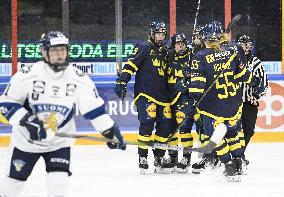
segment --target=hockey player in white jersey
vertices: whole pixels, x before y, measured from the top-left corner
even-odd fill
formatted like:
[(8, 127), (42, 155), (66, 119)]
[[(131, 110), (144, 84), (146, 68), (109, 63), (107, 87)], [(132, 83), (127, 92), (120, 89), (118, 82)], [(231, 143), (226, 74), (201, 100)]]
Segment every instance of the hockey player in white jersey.
[(41, 50), (44, 61), (37, 62), (32, 67), (25, 67), (20, 70), (12, 77), (10, 82), (0, 99), (0, 107), (2, 116), (12, 125), (12, 132), (10, 148), (10, 157), (7, 171), (7, 175), (0, 184), (0, 197), (15, 197), (20, 195), (27, 179), (30, 175), (34, 166), (41, 156), (45, 160), (47, 175), (47, 185), (48, 197), (53, 197), (58, 196), (63, 197), (67, 197), (68, 179), (71, 174), (70, 169), (70, 147), (74, 144), (74, 139), (61, 138), (54, 135), (54, 133), (72, 133), (76, 132), (74, 117), (75, 104), (86, 119), (90, 120), (95, 129), (101, 132), (104, 137), (112, 139), (115, 137), (118, 141), (106, 143), (112, 149), (121, 149), (125, 150), (126, 146), (121, 135), (118, 127), (105, 111), (104, 101), (98, 94), (96, 88), (90, 78), (79, 70), (69, 65), (68, 60), (68, 50), (69, 40), (60, 32), (49, 32), (41, 36)]

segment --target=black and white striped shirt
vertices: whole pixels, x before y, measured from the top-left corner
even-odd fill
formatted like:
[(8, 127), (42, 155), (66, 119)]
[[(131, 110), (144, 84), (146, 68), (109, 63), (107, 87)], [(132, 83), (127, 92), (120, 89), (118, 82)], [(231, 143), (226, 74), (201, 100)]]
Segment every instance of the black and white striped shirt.
[[(261, 61), (256, 57), (253, 57), (251, 61), (248, 62), (248, 65), (252, 71), (253, 76), (258, 78), (259, 80), (260, 86), (263, 87), (263, 91), (257, 96), (261, 97), (264, 96), (268, 88), (268, 79), (265, 68)], [(241, 83), (242, 92), (243, 94), (242, 99), (243, 97), (243, 102), (251, 102), (252, 99), (256, 100), (255, 104), (258, 105), (258, 102), (256, 98), (253, 98), (253, 92), (255, 92), (254, 88), (247, 85), (243, 83)]]

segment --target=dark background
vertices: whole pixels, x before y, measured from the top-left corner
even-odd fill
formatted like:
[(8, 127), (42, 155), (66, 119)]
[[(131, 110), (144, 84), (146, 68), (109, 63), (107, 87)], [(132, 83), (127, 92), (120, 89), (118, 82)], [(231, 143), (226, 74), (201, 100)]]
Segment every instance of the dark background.
[[(239, 24), (238, 28), (233, 31), (233, 37), (240, 33), (246, 33), (252, 36), (255, 40), (257, 51), (257, 55), (264, 61), (281, 61), (281, 0), (232, 0), (232, 15), (239, 13), (243, 16)], [(114, 0), (70, 0), (70, 39), (76, 41), (86, 41), (115, 40), (115, 7)], [(61, 18), (62, 5), (61, 0), (18, 0), (18, 37), (19, 41), (37, 41), (43, 31), (50, 30), (62, 30), (62, 16)], [(166, 0), (153, 1), (155, 0), (123, 0), (123, 40), (143, 40), (147, 39), (149, 22), (155, 19), (162, 19), (169, 25), (169, 2)], [(197, 4), (197, 0), (177, 0), (177, 32), (183, 32), (189, 37), (192, 31)], [(224, 0), (202, 0), (198, 21), (198, 24), (204, 24), (215, 19), (224, 22)], [(0, 41), (11, 41), (11, 0), (0, 0)]]

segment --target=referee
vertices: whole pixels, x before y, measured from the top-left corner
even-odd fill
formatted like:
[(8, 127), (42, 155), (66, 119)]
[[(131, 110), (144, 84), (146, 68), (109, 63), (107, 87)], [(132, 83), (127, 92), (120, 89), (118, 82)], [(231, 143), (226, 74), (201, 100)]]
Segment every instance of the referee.
[(245, 145), (245, 150), (254, 133), (257, 116), (259, 103), (258, 101), (260, 97), (264, 96), (268, 88), (268, 80), (265, 68), (262, 63), (256, 56), (252, 55), (253, 47), (253, 40), (247, 35), (241, 35), (236, 38), (236, 43), (240, 45), (244, 49), (246, 56), (247, 62), (249, 67), (252, 71), (253, 77), (255, 83), (253, 86), (249, 86), (241, 82), (241, 87), (243, 94), (243, 103), (242, 116), (241, 118), (244, 135)]

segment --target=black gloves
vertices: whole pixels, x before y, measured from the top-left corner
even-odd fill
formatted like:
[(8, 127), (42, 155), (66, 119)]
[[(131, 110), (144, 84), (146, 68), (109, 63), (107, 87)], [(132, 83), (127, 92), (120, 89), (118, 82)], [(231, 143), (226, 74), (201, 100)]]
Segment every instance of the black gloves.
[(29, 113), (27, 113), (20, 121), (20, 125), (26, 128), (30, 135), (30, 139), (39, 141), (46, 138), (46, 132), (43, 123), (37, 118), (35, 114)]
[(251, 85), (250, 85), (253, 89), (252, 96), (258, 100), (260, 98), (261, 92), (262, 94), (265, 90), (265, 88), (264, 83), (261, 83), (260, 79), (258, 77), (254, 76), (253, 77), (252, 81), (253, 79), (253, 81)]
[(115, 94), (120, 98), (122, 99), (120, 100), (124, 100), (125, 96), (127, 92), (127, 83), (122, 81), (118, 79), (117, 79), (115, 88), (114, 89)]
[(187, 77), (183, 78), (184, 79), (178, 81), (175, 85), (175, 87), (178, 92), (182, 92), (183, 93), (187, 91), (188, 91), (190, 84), (190, 78), (188, 77)]
[(190, 77), (191, 69), (192, 68), (188, 65), (184, 65), (186, 66), (182, 67), (182, 72), (185, 78), (186, 77)]
[(195, 113), (196, 115), (196, 110), (195, 103), (193, 99), (185, 99), (181, 105), (179, 106), (179, 110), (183, 111), (186, 115), (190, 117), (194, 117)]
[(118, 142), (113, 141), (109, 142), (107, 142), (107, 146), (111, 149), (120, 149), (124, 150), (126, 149), (126, 145), (120, 132), (120, 130), (117, 125), (118, 124), (114, 124), (111, 128), (107, 130), (102, 132), (102, 135), (107, 138), (110, 139), (114, 139), (115, 136), (118, 141)]

